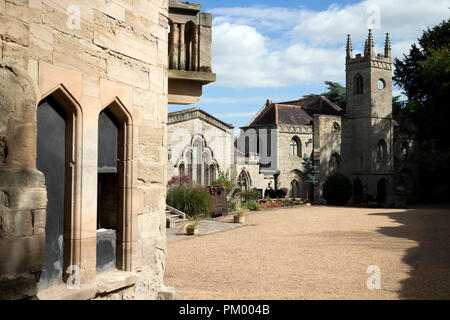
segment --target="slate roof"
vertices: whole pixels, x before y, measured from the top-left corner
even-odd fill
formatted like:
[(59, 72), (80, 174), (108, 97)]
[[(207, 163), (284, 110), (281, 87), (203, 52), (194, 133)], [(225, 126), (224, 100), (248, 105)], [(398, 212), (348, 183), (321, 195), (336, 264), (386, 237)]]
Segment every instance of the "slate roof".
[(266, 104), (249, 124), (248, 127), (253, 126), (273, 124), (284, 124), (309, 125), (313, 120), (313, 116), (316, 114), (341, 116), (345, 113), (341, 108), (323, 96), (318, 96), (309, 98), (286, 102)]

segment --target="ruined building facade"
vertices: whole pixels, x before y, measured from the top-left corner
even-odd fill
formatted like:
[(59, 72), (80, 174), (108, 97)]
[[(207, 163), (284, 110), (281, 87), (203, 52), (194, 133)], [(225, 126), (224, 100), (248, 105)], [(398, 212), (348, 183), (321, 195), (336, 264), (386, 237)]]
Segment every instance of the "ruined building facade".
[(216, 80), (211, 68), (211, 15), (202, 13), (199, 5), (165, 0), (70, 1), (66, 0), (0, 0), (0, 280), (0, 299), (38, 298), (43, 299), (151, 299), (170, 297), (171, 291), (163, 285), (164, 261), (166, 247), (164, 210), (167, 178), (167, 103), (188, 104), (199, 100), (203, 85)]

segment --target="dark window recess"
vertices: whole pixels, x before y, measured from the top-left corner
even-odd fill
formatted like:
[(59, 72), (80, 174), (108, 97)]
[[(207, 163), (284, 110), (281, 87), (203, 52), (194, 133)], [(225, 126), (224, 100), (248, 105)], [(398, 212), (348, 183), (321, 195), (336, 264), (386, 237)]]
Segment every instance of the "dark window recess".
[(48, 201), (46, 211), (47, 215), (45, 231), (46, 235), (45, 248), (45, 258), (43, 264), (43, 268), (39, 283), (40, 289), (44, 289), (50, 286), (62, 283), (63, 267), (64, 239), (65, 186), (65, 169), (66, 163), (65, 151), (66, 143), (65, 139), (66, 127), (66, 116), (63, 110), (53, 98), (47, 98), (38, 106), (37, 113), (37, 159), (36, 163), (37, 169), (44, 173), (46, 184)]
[(118, 162), (118, 142), (119, 122), (112, 112), (106, 109), (99, 115), (98, 150), (98, 184), (97, 231), (97, 273), (115, 268), (116, 264), (116, 239), (117, 221), (119, 213), (119, 185)]

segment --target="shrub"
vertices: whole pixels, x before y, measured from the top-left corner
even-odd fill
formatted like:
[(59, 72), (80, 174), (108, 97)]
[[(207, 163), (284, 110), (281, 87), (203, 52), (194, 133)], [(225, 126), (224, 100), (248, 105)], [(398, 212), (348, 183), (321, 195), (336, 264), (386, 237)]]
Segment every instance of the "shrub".
[(189, 217), (194, 218), (201, 215), (208, 215), (212, 212), (213, 206), (213, 198), (206, 191), (198, 187), (182, 186), (173, 187), (168, 190), (166, 199), (166, 203), (171, 206), (187, 214)]
[(239, 194), (240, 198), (241, 196), (242, 201), (246, 202), (251, 201), (255, 201), (260, 199), (261, 195), (259, 190), (255, 188), (251, 189), (253, 190), (249, 190), (241, 191)]
[(345, 176), (339, 173), (336, 173), (329, 176), (326, 181), (323, 188), (323, 195), (329, 205), (346, 205), (350, 199), (352, 194), (352, 184), (350, 180)]
[(260, 206), (257, 202), (253, 201), (249, 201), (244, 204), (244, 208), (245, 206), (248, 210), (253, 211), (261, 211), (262, 209), (261, 204)]
[(169, 189), (170, 188), (180, 186), (191, 186), (193, 185), (193, 181), (192, 180), (189, 176), (184, 175), (182, 176), (173, 176), (169, 181), (167, 185)]
[(234, 187), (234, 183), (229, 179), (225, 177), (221, 177), (213, 181), (212, 185), (224, 185), (227, 193), (228, 194), (231, 192)]
[(285, 198), (287, 194), (287, 188), (281, 188), (277, 190), (276, 193), (277, 197), (280, 198)]
[(276, 190), (272, 189), (266, 189), (265, 192), (264, 197), (267, 198), (273, 198), (271, 199), (277, 198), (277, 194)]
[(237, 210), (237, 203), (234, 201), (229, 201), (227, 205), (228, 211), (229, 211), (233, 212)]
[(277, 190), (271, 189), (266, 189), (264, 196), (265, 198), (269, 197), (273, 199), (276, 198), (285, 198), (287, 194), (287, 190), (286, 188), (282, 188)]

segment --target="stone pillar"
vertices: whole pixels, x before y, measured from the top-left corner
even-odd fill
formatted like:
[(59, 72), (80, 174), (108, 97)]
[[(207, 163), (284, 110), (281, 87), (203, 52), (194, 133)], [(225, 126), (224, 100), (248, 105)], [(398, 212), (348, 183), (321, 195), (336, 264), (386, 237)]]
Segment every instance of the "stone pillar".
[(212, 15), (208, 13), (200, 13), (199, 39), (199, 53), (198, 57), (199, 57), (198, 63), (199, 67), (199, 71), (204, 72), (212, 72)]
[(34, 297), (37, 293), (37, 282), (41, 274), (45, 248), (45, 234), (46, 206), (47, 200), (44, 176), (36, 168), (36, 98), (33, 84), (31, 78), (25, 70), (0, 60), (0, 138), (2, 142), (0, 150), (2, 162), (0, 166), (0, 299), (21, 299)]
[(185, 70), (186, 66), (186, 53), (185, 34), (185, 24), (179, 24), (179, 70)]
[(191, 46), (190, 50), (191, 48), (190, 60), (191, 58), (190, 65), (190, 70), (193, 71), (198, 71), (198, 65), (199, 45), (199, 29), (197, 28), (193, 28), (192, 33)]
[(169, 36), (169, 49), (170, 47), (169, 56), (169, 69), (172, 69), (177, 70), (179, 66), (179, 39), (180, 41), (179, 25), (175, 23), (171, 23), (171, 32)]

